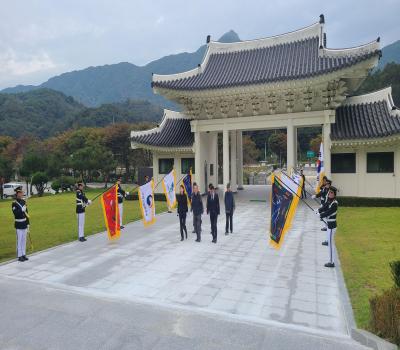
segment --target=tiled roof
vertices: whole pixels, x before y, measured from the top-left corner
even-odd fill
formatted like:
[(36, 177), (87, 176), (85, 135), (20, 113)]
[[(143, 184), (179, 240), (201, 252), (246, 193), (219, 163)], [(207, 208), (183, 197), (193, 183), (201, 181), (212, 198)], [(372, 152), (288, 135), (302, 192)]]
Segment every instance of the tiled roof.
[[(336, 122), (331, 125), (331, 140), (358, 139), (363, 139), (387, 137), (396, 134), (400, 134), (400, 114), (393, 105), (389, 88), (367, 95), (349, 98), (344, 104), (336, 109)], [(378, 94), (381, 96), (376, 96)]]
[(321, 47), (319, 26), (315, 26), (300, 34), (288, 34), (276, 39), (272, 38), (263, 39), (255, 44), (245, 42), (230, 44), (222, 44), (218, 43), (216, 47), (209, 46), (207, 54), (200, 68), (187, 72), (168, 76), (154, 76), (152, 86), (157, 87), (178, 90), (194, 90), (215, 89), (254, 84), (261, 84), (307, 78), (325, 74), (352, 66), (371, 57), (380, 55), (379, 45), (375, 42), (354, 49), (332, 50)]
[[(183, 116), (179, 118), (179, 113), (168, 111), (166, 111), (164, 118), (160, 126), (151, 130), (139, 132), (131, 132), (131, 140), (133, 144), (148, 146), (159, 147), (173, 148), (192, 147), (194, 140), (194, 135), (191, 131), (190, 119)], [(171, 117), (172, 112), (176, 116)]]

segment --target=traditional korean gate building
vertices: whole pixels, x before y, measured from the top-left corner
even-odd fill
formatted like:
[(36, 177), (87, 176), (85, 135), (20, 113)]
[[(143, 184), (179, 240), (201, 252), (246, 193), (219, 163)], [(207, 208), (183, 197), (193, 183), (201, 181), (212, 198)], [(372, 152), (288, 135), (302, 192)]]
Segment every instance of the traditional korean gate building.
[(297, 166), (297, 128), (316, 126), (322, 127), (326, 172), (340, 189), (341, 195), (369, 197), (400, 197), (400, 114), (392, 102), (391, 88), (360, 96), (352, 96), (382, 55), (378, 39), (367, 44), (352, 48), (332, 49), (326, 47), (325, 20), (321, 14), (319, 22), (297, 31), (262, 39), (230, 43), (213, 42), (207, 36), (207, 50), (202, 63), (195, 69), (182, 73), (167, 75), (153, 75), (152, 85), (154, 92), (164, 96), (182, 107), (182, 112), (165, 111), (161, 124), (155, 129), (131, 133), (132, 148), (147, 148), (153, 152), (153, 175), (157, 182), (173, 165), (179, 176), (186, 173), (192, 166), (195, 179), (204, 192), (207, 183), (218, 183), (218, 133), (223, 134), (223, 183), (231, 183), (234, 191), (243, 185), (243, 165), (242, 130), (287, 129), (287, 169)]

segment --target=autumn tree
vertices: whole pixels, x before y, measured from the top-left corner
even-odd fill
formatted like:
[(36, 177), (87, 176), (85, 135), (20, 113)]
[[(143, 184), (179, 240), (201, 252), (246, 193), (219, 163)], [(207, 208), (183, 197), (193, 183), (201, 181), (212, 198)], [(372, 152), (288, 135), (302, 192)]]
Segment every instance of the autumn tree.
[(287, 147), (287, 135), (284, 133), (277, 133), (271, 135), (268, 140), (268, 146), (271, 152), (272, 152), (284, 159), (286, 159)]
[(258, 158), (260, 155), (260, 151), (256, 146), (255, 142), (251, 139), (251, 137), (247, 135), (243, 135), (242, 143), (243, 145), (243, 163), (246, 164), (252, 164), (256, 163)]

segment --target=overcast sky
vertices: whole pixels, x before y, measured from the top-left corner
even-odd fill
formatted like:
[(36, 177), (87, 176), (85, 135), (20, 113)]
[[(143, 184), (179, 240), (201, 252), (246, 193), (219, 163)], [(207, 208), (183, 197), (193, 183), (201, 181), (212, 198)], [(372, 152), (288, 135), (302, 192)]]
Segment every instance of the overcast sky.
[(204, 43), (208, 33), (215, 40), (228, 30), (234, 29), (242, 39), (252, 39), (274, 35), (304, 27), (317, 21), (321, 12), (325, 14), (328, 47), (347, 47), (369, 42), (381, 36), (383, 46), (400, 39), (400, 0), (335, 0), (325, 1), (304, 0), (300, 1), (288, 0), (185, 0), (111, 0), (0, 0), (0, 89), (18, 84), (38, 84), (57, 74), (90, 66), (109, 64), (125, 61), (140, 65), (169, 54), (195, 50)]

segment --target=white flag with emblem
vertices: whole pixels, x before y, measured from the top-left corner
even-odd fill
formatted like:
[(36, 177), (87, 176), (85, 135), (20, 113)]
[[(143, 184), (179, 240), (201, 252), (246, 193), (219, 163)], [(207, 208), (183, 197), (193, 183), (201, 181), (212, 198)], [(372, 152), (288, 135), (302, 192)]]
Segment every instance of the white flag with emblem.
[(155, 212), (154, 189), (154, 180), (151, 181), (139, 187), (139, 202), (142, 214), (143, 222), (145, 226), (149, 226), (155, 222)]
[(176, 204), (176, 179), (175, 170), (173, 169), (170, 173), (165, 176), (162, 181), (162, 185), (167, 202), (170, 209), (174, 208)]

